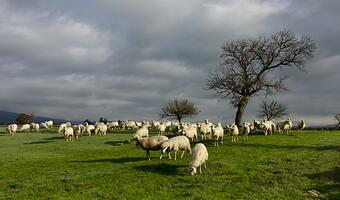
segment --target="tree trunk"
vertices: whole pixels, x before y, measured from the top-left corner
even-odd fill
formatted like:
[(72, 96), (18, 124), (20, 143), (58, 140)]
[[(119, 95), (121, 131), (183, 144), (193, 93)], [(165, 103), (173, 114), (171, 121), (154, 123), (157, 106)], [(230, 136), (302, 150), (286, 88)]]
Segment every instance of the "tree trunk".
[(244, 112), (249, 100), (249, 97), (245, 96), (246, 97), (242, 97), (239, 104), (238, 104), (235, 120), (235, 124), (239, 127), (241, 127), (242, 119)]

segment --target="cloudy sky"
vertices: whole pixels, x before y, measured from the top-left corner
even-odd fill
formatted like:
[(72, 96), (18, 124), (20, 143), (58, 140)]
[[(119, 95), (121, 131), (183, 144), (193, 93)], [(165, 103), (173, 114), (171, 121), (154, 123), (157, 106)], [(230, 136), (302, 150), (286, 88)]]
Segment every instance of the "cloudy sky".
[[(194, 120), (201, 120), (207, 118), (217, 121), (229, 122), (234, 119), (235, 111), (227, 101), (219, 100), (212, 92), (204, 89), (208, 73), (219, 67), (222, 42), (261, 35), (269, 35), (286, 28), (300, 35), (306, 34), (316, 41), (318, 48), (314, 59), (306, 65), (307, 72), (292, 70), (284, 71), (291, 76), (287, 81), (290, 90), (272, 98), (288, 105), (289, 114), (294, 120), (306, 119), (308, 124), (334, 124), (333, 115), (340, 111), (340, 25), (340, 0), (334, 0), (208, 0), (149, 0), (145, 1), (135, 0), (24, 0), (0, 0), (0, 110), (19, 112), (34, 112), (38, 115), (54, 117), (70, 120), (98, 119), (102, 116), (111, 119), (159, 119), (158, 114), (161, 106), (174, 97), (188, 98), (197, 104), (201, 112)], [(247, 109), (245, 120), (251, 120), (255, 118), (259, 103), (263, 97), (257, 97), (252, 99)]]

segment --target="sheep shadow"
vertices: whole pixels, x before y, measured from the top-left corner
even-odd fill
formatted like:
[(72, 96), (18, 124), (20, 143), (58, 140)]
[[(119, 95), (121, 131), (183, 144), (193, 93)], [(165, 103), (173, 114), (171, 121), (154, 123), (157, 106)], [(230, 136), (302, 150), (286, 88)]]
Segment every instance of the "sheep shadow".
[[(338, 166), (331, 170), (318, 173), (311, 174), (307, 174), (306, 176), (311, 179), (316, 180), (318, 183), (315, 189), (322, 193), (323, 194), (327, 193), (326, 196), (327, 199), (340, 199), (340, 189), (339, 191), (340, 185), (340, 166), (339, 168)], [(327, 184), (322, 181), (323, 180), (324, 180), (332, 182), (334, 184)]]
[(48, 141), (57, 140), (64, 140), (64, 136), (55, 136), (46, 138), (42, 139), (44, 140), (50, 140)]
[(262, 148), (279, 149), (287, 149), (291, 150), (295, 149), (299, 149), (304, 150), (302, 149), (320, 150), (320, 151), (327, 150), (340, 151), (340, 145), (331, 145), (315, 146), (311, 146), (295, 145), (287, 146), (289, 145), (284, 145), (266, 144), (253, 144), (239, 143), (236, 145), (246, 147)]
[(162, 175), (186, 175), (182, 172), (183, 171), (178, 169), (184, 168), (187, 166), (183, 165), (173, 165), (165, 163), (160, 163), (158, 164), (150, 165), (152, 164), (147, 165), (144, 165), (136, 166), (133, 168), (139, 171), (155, 173)]
[(54, 142), (52, 141), (32, 141), (34, 142), (29, 142), (23, 144), (44, 144)]
[(104, 159), (88, 160), (73, 161), (69, 161), (69, 162), (82, 163), (95, 163), (108, 162), (121, 164), (123, 163), (136, 162), (145, 161), (147, 160), (146, 157), (128, 157), (124, 158), (120, 158)]
[(125, 144), (129, 144), (131, 143), (127, 140), (123, 140), (125, 141), (108, 141), (103, 144), (105, 144), (113, 146), (120, 146)]

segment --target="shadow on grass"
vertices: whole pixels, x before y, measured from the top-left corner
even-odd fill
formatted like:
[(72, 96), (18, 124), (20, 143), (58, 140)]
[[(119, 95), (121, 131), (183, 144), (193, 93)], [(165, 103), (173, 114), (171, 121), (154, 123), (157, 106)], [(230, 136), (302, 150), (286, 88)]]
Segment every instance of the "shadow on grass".
[(54, 141), (32, 141), (34, 142), (23, 143), (26, 144), (43, 144), (52, 142)]
[(121, 158), (105, 159), (88, 160), (72, 161), (69, 162), (86, 163), (98, 163), (103, 162), (120, 163), (137, 162), (141, 161), (145, 161), (147, 160), (146, 157), (129, 157), (125, 158)]
[[(322, 193), (321, 194), (325, 195), (327, 199), (340, 199), (340, 167), (335, 167), (335, 168), (329, 171), (327, 171), (319, 173), (310, 174), (306, 175), (308, 178), (316, 180), (317, 184), (316, 188), (315, 189)], [(329, 182), (331, 182), (334, 184), (329, 184)], [(325, 181), (328, 181), (328, 183), (323, 182)]]
[(334, 145), (316, 146), (312, 146), (294, 145), (289, 145), (291, 146), (284, 145), (266, 144), (252, 144), (238, 143), (237, 146), (252, 147), (259, 148), (263, 148), (280, 149), (302, 149), (321, 150), (330, 150), (339, 151), (340, 153), (340, 146), (338, 145)]
[(123, 140), (125, 141), (108, 141), (103, 144), (105, 144), (113, 146), (118, 146), (126, 144), (130, 144), (131, 143), (127, 140)]
[(179, 168), (183, 168), (187, 167), (184, 165), (173, 165), (165, 163), (159, 163), (161, 164), (157, 164), (143, 165), (134, 167), (135, 170), (141, 171), (155, 173), (162, 175), (184, 175), (184, 173), (180, 173), (179, 170)]
[(53, 137), (45, 138), (42, 140), (50, 140), (48, 141), (55, 140), (64, 140), (64, 137), (62, 136), (55, 136)]

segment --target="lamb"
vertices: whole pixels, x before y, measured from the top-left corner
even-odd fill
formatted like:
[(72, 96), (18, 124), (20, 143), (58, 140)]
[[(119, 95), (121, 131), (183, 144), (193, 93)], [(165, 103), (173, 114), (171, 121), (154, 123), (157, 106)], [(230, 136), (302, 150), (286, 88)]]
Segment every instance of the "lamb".
[(213, 127), (212, 132), (212, 133), (213, 138), (217, 139), (215, 141), (215, 146), (218, 146), (218, 141), (222, 142), (220, 143), (223, 144), (224, 130), (220, 122), (219, 121), (216, 127)]
[(91, 131), (94, 131), (95, 130), (95, 126), (93, 125), (89, 125), (86, 121), (85, 125), (85, 129), (87, 133), (88, 136), (91, 136)]
[(24, 131), (29, 132), (30, 128), (30, 124), (23, 124), (19, 130), (20, 131)]
[(194, 126), (191, 125), (182, 130), (182, 134), (192, 141), (194, 140), (194, 138), (198, 139), (197, 130), (198, 129)]
[(108, 129), (106, 125), (104, 124), (99, 124), (95, 129), (95, 134), (97, 135), (99, 132), (99, 135), (106, 135)]
[(189, 170), (190, 175), (193, 175), (197, 173), (197, 169), (199, 166), (200, 172), (201, 174), (202, 172), (201, 166), (204, 164), (205, 169), (206, 167), (206, 162), (208, 159), (208, 153), (207, 149), (204, 144), (200, 143), (199, 143), (197, 144), (196, 144), (192, 151), (192, 159), (190, 163), (189, 164)]
[(59, 125), (58, 132), (60, 134), (62, 134), (66, 126), (67, 128), (68, 126), (68, 124), (64, 123), (63, 123)]
[(264, 133), (266, 137), (268, 133), (271, 135), (272, 135), (276, 128), (275, 122), (274, 124), (272, 121), (265, 121), (260, 123), (260, 127), (263, 131), (264, 129)]
[(284, 134), (286, 133), (287, 135), (290, 129), (291, 131), (292, 127), (292, 122), (290, 118), (288, 118), (288, 119), (279, 123), (278, 128), (280, 132), (281, 128), (283, 130), (283, 134)]
[(178, 150), (182, 150), (183, 151), (181, 157), (182, 158), (184, 154), (185, 151), (188, 151), (190, 155), (191, 153), (191, 147), (189, 139), (185, 136), (176, 136), (164, 142), (161, 144), (162, 152), (163, 153), (168, 152), (168, 155), (169, 159), (173, 159), (171, 157), (171, 151), (174, 151), (174, 160), (178, 159), (177, 158), (176, 155)]
[(39, 124), (33, 124), (33, 129), (37, 130), (35, 131), (38, 132), (39, 132), (39, 128), (40, 128)]
[(167, 129), (166, 124), (162, 123), (156, 128), (159, 130), (159, 135), (164, 135), (166, 131), (166, 127)]
[(12, 135), (15, 135), (18, 127), (17, 124), (11, 124), (6, 127), (6, 132), (7, 132)]
[(301, 120), (298, 124), (298, 128), (299, 130), (303, 130), (306, 126), (306, 124), (304, 120)]
[[(168, 140), (168, 137), (164, 136), (157, 136), (147, 137), (143, 138), (138, 135), (134, 135), (133, 140), (137, 141), (136, 142), (136, 146), (141, 146), (145, 151), (146, 149), (146, 154), (149, 161), (150, 159), (150, 151), (153, 151), (162, 150), (161, 147), (161, 145), (164, 141)], [(162, 160), (163, 153), (162, 155), (162, 151), (161, 152), (160, 160), (161, 158)]]
[(143, 126), (142, 128), (137, 129), (136, 133), (135, 131), (135, 135), (136, 135), (142, 138), (147, 137), (149, 136), (149, 132), (147, 128), (147, 126)]
[(46, 122), (44, 122), (40, 124), (40, 128), (49, 129), (49, 128)]
[(48, 127), (48, 128), (52, 128), (54, 123), (52, 122), (54, 121), (50, 120), (46, 122), (45, 122)]
[(239, 130), (237, 126), (238, 125), (232, 124), (231, 125), (227, 125), (227, 129), (228, 127), (231, 131), (232, 141), (232, 143), (236, 143), (238, 140)]
[(248, 141), (248, 136), (251, 130), (251, 123), (247, 122), (245, 122), (242, 124), (243, 132), (244, 140), (246, 140), (247, 139)]
[(74, 133), (74, 137), (78, 140), (79, 139), (79, 135), (80, 135), (82, 130), (80, 125), (74, 125), (73, 127)]

